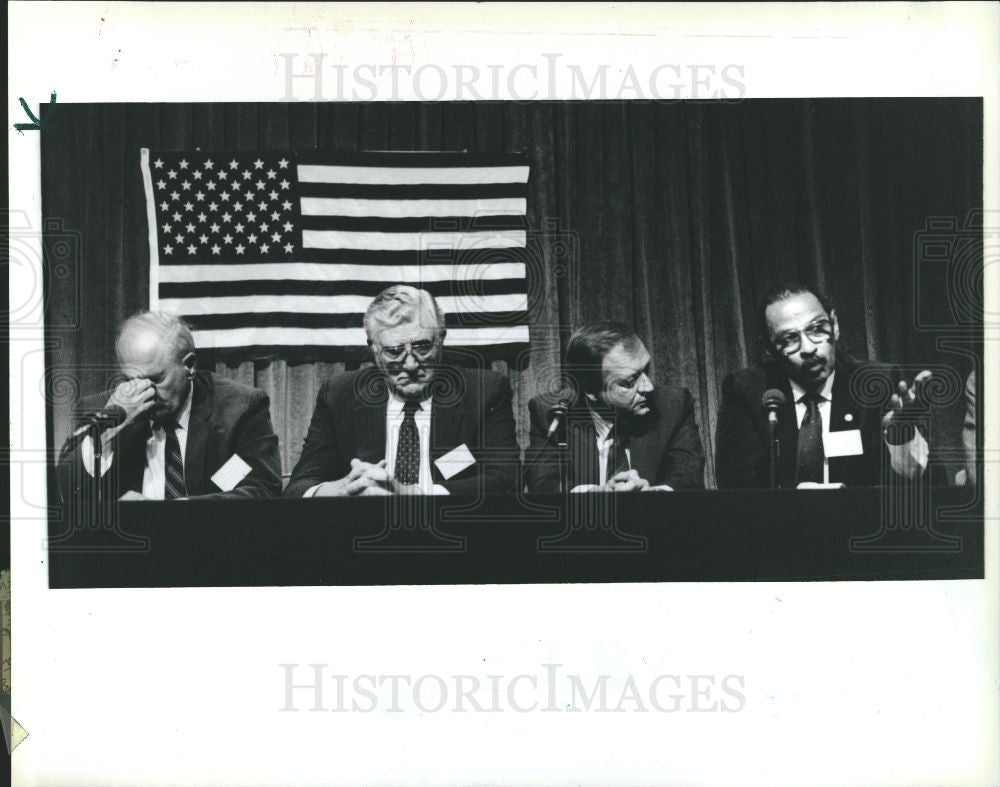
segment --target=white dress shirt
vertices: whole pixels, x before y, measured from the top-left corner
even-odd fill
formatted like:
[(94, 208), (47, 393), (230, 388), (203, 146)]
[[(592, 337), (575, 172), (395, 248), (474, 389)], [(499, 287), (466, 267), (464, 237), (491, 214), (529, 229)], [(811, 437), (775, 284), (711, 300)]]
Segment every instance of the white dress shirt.
[[(899, 445), (886, 444), (890, 454), (890, 463), (895, 472), (906, 478), (913, 478), (926, 468), (928, 455), (928, 446), (924, 437), (917, 431), (913, 439), (907, 443)], [(822, 390), (817, 393), (822, 397), (817, 406), (821, 417), (824, 442), (830, 431), (833, 383), (836, 372), (834, 370), (826, 380)], [(808, 408), (803, 399), (808, 392), (793, 380), (789, 379), (794, 399), (797, 424), (800, 429)], [(829, 464), (824, 450), (823, 475), (823, 483), (829, 483)], [(853, 428), (861, 428), (859, 424)]]
[[(165, 500), (165, 469), (166, 433), (164, 429), (150, 422), (152, 433), (146, 444), (146, 459), (141, 494), (148, 499)], [(177, 419), (178, 426), (176, 430), (182, 461), (186, 461), (186, 447), (192, 400), (193, 383), (189, 388), (185, 404)], [(81, 444), (80, 449), (84, 466), (89, 475), (93, 476), (93, 441), (88, 436)], [(102, 479), (109, 470), (114, 459), (114, 451), (108, 446), (102, 457)]]

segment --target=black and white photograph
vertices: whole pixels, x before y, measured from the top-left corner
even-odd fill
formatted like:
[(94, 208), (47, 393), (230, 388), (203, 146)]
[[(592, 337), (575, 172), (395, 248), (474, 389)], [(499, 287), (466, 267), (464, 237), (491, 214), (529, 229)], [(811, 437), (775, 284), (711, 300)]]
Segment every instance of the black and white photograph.
[[(471, 23), (468, 34), (440, 8), (347, 11), (328, 5), (205, 4), (207, 30), (280, 30), (265, 58), (272, 81), (253, 99), (235, 70), (195, 90), (189, 64), (209, 55), (200, 32), (167, 62), (180, 88), (31, 94), (10, 127), (11, 387), (12, 601), (21, 562), (29, 591), (5, 613), (5, 686), (10, 687), (4, 726), (15, 784), (370, 784), (985, 783), (997, 773), (995, 691), (995, 546), (988, 432), (996, 242), (995, 91), (760, 88), (754, 57), (720, 56), (713, 19), (704, 28), (712, 58), (656, 56), (657, 34), (674, 41), (667, 9), (702, 30), (679, 6), (650, 7), (650, 29), (629, 9), (614, 36), (581, 19), (563, 34), (524, 33), (531, 53), (510, 51), (511, 29), (488, 31), (513, 4), (454, 5)], [(154, 19), (174, 34), (197, 13), (182, 3), (173, 18), (142, 4), (67, 4), (109, 61), (96, 69), (143, 84), (146, 55), (111, 44), (149, 40)], [(798, 51), (809, 4), (792, 4), (781, 45)], [(853, 34), (831, 22), (824, 39), (843, 52)], [(857, 761), (819, 766), (844, 745), (864, 750)], [(99, 702), (102, 727), (70, 731)], [(910, 32), (934, 36), (933, 3)], [(765, 752), (783, 730), (798, 753)], [(589, 35), (613, 49), (584, 60)], [(710, 761), (726, 745), (745, 763)], [(243, 738), (252, 728), (269, 741), (265, 752)], [(858, 52), (874, 59), (873, 38), (859, 35)], [(233, 32), (232, 59), (253, 49)], [(752, 48), (753, 22), (732, 39)], [(989, 13), (973, 3), (955, 24)], [(19, 2), (25, 25), (39, 14)]]

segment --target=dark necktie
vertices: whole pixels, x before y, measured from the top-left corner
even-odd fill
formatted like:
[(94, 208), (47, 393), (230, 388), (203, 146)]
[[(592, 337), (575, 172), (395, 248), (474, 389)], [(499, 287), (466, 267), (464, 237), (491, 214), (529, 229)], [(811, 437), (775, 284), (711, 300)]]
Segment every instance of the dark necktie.
[(608, 456), (607, 467), (606, 482), (614, 478), (617, 473), (621, 472), (625, 472), (630, 469), (628, 457), (626, 450), (627, 446), (627, 442), (626, 437), (622, 431), (613, 425), (607, 437), (613, 440)]
[(178, 425), (174, 422), (162, 424), (166, 434), (165, 463), (165, 485), (164, 498), (168, 500), (187, 497), (186, 484), (184, 478), (183, 461), (176, 432)]
[(420, 459), (420, 444), (419, 435), (415, 419), (415, 413), (422, 408), (418, 402), (407, 401), (403, 407), (404, 417), (399, 433), (394, 471), (396, 480), (402, 485), (416, 485), (419, 481)]
[(824, 451), (822, 437), (822, 417), (819, 410), (819, 402), (824, 400), (821, 395), (814, 393), (808, 393), (799, 400), (806, 404), (807, 410), (798, 431), (797, 460), (797, 482), (823, 482)]

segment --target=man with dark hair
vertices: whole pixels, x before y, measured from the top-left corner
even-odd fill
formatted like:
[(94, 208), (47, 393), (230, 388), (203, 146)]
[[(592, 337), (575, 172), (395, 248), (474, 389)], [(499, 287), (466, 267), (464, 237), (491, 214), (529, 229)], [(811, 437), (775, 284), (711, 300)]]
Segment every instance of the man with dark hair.
[[(910, 412), (921, 408), (921, 390), (932, 375), (924, 370), (909, 385), (885, 367), (859, 365), (837, 352), (840, 330), (837, 315), (830, 300), (813, 287), (797, 283), (781, 285), (767, 295), (759, 313), (767, 360), (762, 366), (731, 373), (724, 378), (716, 434), (716, 477), (719, 488), (770, 486), (769, 418), (762, 401), (771, 389), (782, 393), (772, 408), (776, 414), (777, 484), (784, 487), (825, 484), (878, 485), (894, 477), (910, 479), (920, 478), (927, 466), (928, 446), (922, 434), (905, 423)], [(882, 389), (885, 397), (872, 396)]]
[(620, 322), (605, 322), (585, 326), (573, 334), (567, 347), (566, 371), (575, 389), (562, 395), (533, 397), (530, 401), (530, 446), (526, 455), (525, 467), (529, 492), (547, 493), (560, 492), (560, 455), (550, 432), (551, 408), (566, 405), (566, 441), (568, 448), (568, 491), (641, 491), (703, 488), (704, 456), (694, 416), (692, 397), (687, 389), (654, 385), (650, 377), (651, 356), (637, 335)]
[[(280, 496), (281, 469), (278, 440), (271, 425), (268, 396), (261, 391), (210, 372), (197, 370), (194, 342), (188, 327), (175, 315), (159, 312), (144, 312), (127, 319), (119, 330), (115, 348), (124, 381), (112, 391), (83, 400), (78, 409), (89, 413), (103, 408), (122, 408), (123, 422), (102, 432), (101, 482), (103, 499), (173, 499), (209, 495), (250, 498)], [(95, 447), (88, 436), (63, 462), (60, 469), (65, 494), (87, 495), (93, 484)]]
[(430, 292), (406, 285), (394, 285), (381, 292), (369, 305), (363, 321), (376, 366), (336, 375), (322, 385), (302, 451), (284, 495), (293, 497), (410, 494), (469, 494), (513, 492), (519, 473), (519, 456), (511, 405), (512, 393), (508, 379), (492, 371), (472, 371), (440, 363), (446, 331), (443, 313)]

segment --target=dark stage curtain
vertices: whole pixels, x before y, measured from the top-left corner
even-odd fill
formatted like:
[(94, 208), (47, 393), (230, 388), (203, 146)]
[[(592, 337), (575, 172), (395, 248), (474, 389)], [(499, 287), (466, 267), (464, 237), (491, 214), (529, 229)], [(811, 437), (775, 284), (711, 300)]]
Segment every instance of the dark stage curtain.
[[(511, 377), (520, 443), (527, 444), (527, 399), (557, 384), (560, 354), (571, 329), (586, 321), (613, 317), (634, 324), (653, 354), (655, 379), (691, 389), (708, 462), (706, 480), (713, 485), (713, 438), (722, 377), (759, 359), (757, 303), (776, 278), (812, 280), (830, 293), (839, 310), (843, 346), (855, 356), (939, 371), (937, 443), (960, 450), (961, 387), (951, 390), (976, 364), (982, 303), (982, 235), (961, 230), (982, 204), (982, 102), (978, 99), (820, 99), (697, 103), (357, 103), (56, 105), (42, 134), (43, 213), (46, 218), (48, 375), (44, 392), (52, 401), (49, 435), (56, 446), (69, 434), (69, 411), (79, 395), (104, 390), (114, 375), (113, 335), (122, 318), (148, 305), (148, 246), (139, 147), (189, 149), (528, 151), (531, 157), (529, 299), (532, 349), (523, 368), (494, 363)], [(332, 356), (310, 364), (250, 358), (239, 364), (216, 363), (216, 370), (268, 391), (287, 476), (297, 459), (320, 383), (345, 364)], [(943, 258), (926, 262), (922, 244), (936, 239), (952, 245)], [(942, 219), (927, 233), (928, 220)]]

